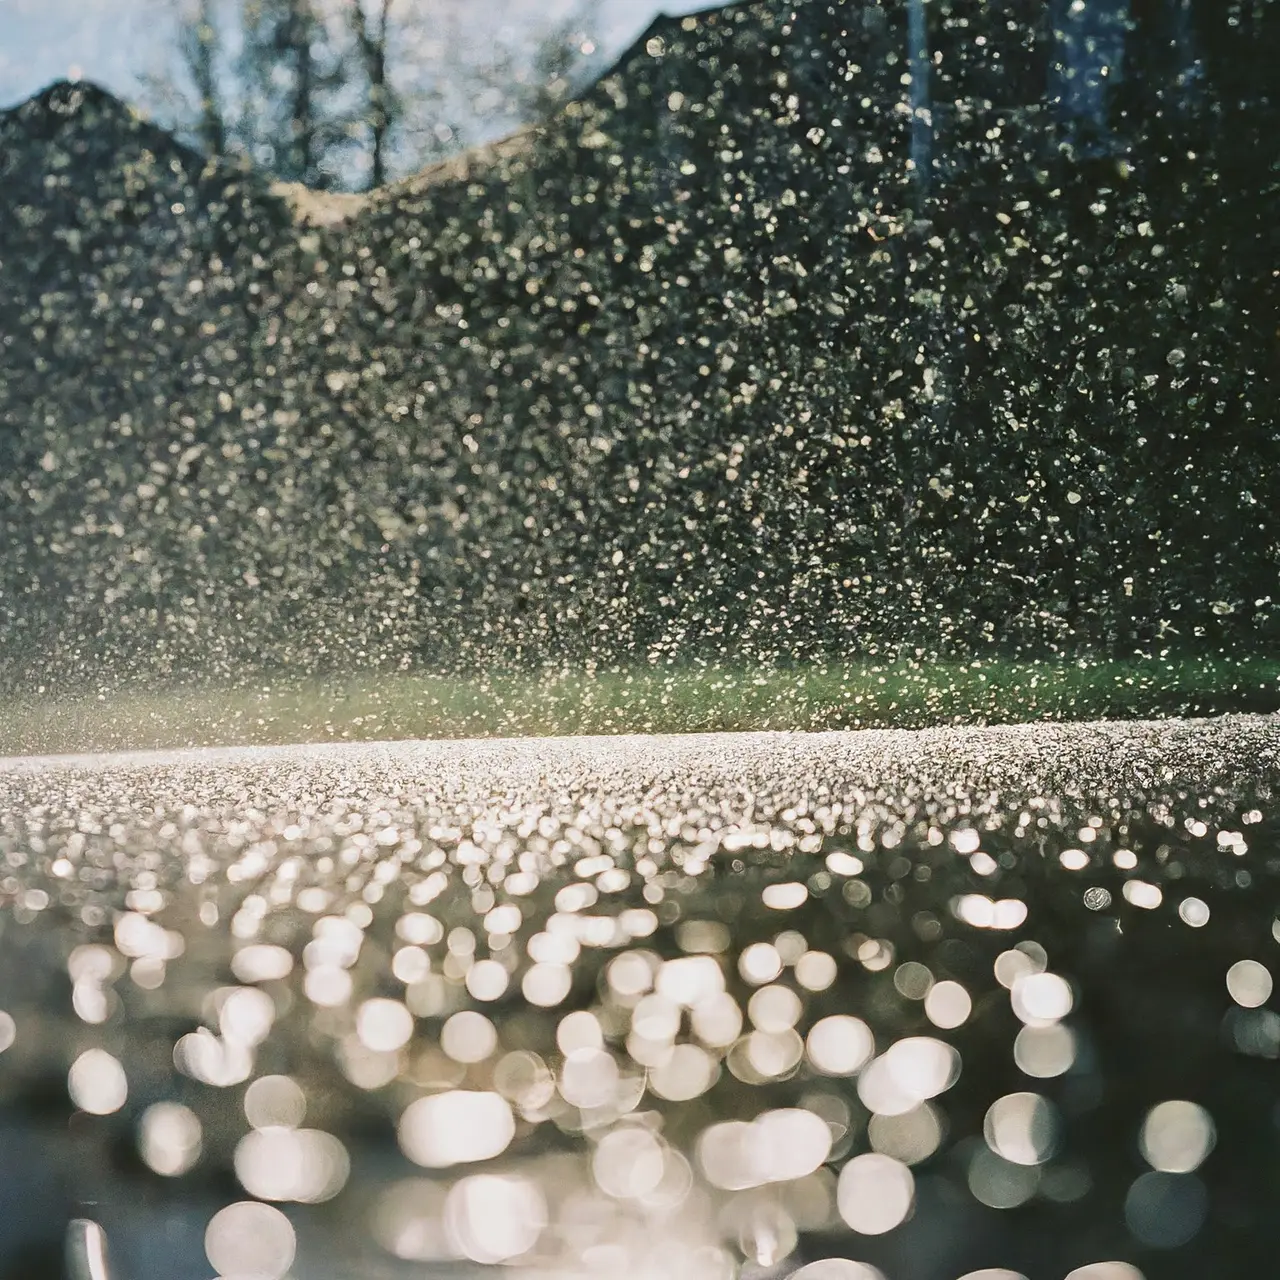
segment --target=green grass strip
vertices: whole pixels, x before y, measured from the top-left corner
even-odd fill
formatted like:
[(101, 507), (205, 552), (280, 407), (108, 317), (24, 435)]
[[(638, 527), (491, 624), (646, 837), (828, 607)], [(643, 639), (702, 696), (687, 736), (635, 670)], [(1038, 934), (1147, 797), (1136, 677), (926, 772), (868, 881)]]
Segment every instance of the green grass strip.
[(181, 687), (23, 700), (0, 710), (0, 754), (13, 755), (318, 741), (542, 735), (844, 729), (1199, 715), (1280, 709), (1280, 661), (1268, 658), (1164, 657), (1117, 660), (908, 662), (756, 668), (691, 666), (590, 672), (566, 671), (469, 679), (412, 674), (301, 681), (282, 679), (236, 688)]

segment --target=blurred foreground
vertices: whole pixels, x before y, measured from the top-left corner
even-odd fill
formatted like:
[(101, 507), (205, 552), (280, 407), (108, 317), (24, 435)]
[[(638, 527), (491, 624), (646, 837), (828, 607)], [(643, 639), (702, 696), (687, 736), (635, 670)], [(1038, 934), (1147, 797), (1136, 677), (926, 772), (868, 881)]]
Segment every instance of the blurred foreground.
[[(4, 762), (0, 769), (3, 1010), (0, 1022), (0, 1276), (57, 1277), (66, 1221), (89, 1216), (105, 1226), (122, 1280), (365, 1277), (469, 1276), (499, 1263), (527, 1276), (783, 1277), (816, 1260), (841, 1258), (805, 1280), (951, 1280), (997, 1264), (1037, 1280), (1112, 1259), (1157, 1278), (1266, 1275), (1280, 1243), (1273, 1205), (1280, 1155), (1274, 1088), (1280, 1018), (1272, 1008), (1279, 726), (1268, 716), (1207, 721), (887, 732), (343, 745)], [(1089, 1280), (1133, 1280), (1117, 1263)]]

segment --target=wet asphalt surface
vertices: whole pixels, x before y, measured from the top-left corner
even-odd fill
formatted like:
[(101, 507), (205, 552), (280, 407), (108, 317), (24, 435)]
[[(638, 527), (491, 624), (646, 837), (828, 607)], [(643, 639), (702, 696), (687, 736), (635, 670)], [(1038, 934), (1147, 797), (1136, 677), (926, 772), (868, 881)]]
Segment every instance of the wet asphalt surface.
[[(853, 1259), (828, 1279), (953, 1280), (987, 1266), (1052, 1280), (1088, 1264), (1125, 1262), (1154, 1277), (1270, 1275), (1280, 1244), (1273, 1199), (1280, 1186), (1280, 1026), (1269, 976), (1280, 961), (1274, 795), (1280, 776), (1280, 720), (1236, 715), (1216, 720), (1007, 728), (314, 746), (0, 761), (0, 1010), (0, 1259), (0, 1277), (58, 1277), (65, 1220), (87, 1215), (107, 1228), (116, 1280), (207, 1280), (206, 1227), (221, 1208), (253, 1198), (276, 1204), (288, 1218), (226, 1230), (266, 1244), (283, 1230), (289, 1249), (252, 1262), (266, 1278), (308, 1278), (509, 1275), (789, 1276), (819, 1258)], [(1113, 1266), (1088, 1280), (1132, 1280)]]

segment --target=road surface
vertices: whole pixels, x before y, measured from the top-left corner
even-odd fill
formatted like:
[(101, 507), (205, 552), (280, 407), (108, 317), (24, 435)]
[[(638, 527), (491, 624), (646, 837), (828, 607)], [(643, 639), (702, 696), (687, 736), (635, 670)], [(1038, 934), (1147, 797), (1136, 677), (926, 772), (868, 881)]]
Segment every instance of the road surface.
[(331, 745), (0, 761), (0, 1276), (57, 1276), (66, 1220), (89, 1217), (106, 1228), (115, 1280), (205, 1280), (213, 1272), (296, 1278), (521, 1275), (789, 1276), (816, 1259), (850, 1260), (804, 1280), (953, 1280), (986, 1266), (1057, 1280), (1085, 1264), (1114, 1263), (1088, 1280), (1194, 1276), (1267, 1274), (1280, 1243), (1272, 1190), (1280, 1165), (1274, 1078), (1280, 1035), (1270, 981), (1277, 964), (1275, 790), (1280, 777), (1280, 720), (1236, 715), (1220, 720), (893, 731)]

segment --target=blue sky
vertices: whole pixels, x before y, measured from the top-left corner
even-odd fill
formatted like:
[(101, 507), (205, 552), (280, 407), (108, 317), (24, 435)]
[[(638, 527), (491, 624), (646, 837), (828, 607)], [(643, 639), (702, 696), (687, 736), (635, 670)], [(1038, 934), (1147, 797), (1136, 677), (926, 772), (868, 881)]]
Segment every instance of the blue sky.
[[(167, 0), (0, 0), (0, 108), (26, 99), (52, 81), (73, 74), (99, 82), (126, 99), (139, 98), (138, 71), (157, 64), (164, 55), (161, 20)], [(710, 0), (605, 0), (608, 43), (620, 50), (646, 26), (656, 12), (680, 13), (708, 7)], [(505, 14), (522, 7), (532, 16), (544, 15), (555, 8), (554, 0), (517, 0), (502, 6)], [(481, 15), (489, 4), (495, 14), (498, 7), (492, 0), (476, 0), (474, 12)]]

